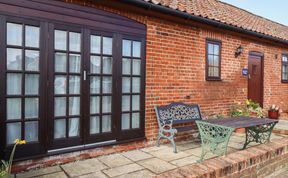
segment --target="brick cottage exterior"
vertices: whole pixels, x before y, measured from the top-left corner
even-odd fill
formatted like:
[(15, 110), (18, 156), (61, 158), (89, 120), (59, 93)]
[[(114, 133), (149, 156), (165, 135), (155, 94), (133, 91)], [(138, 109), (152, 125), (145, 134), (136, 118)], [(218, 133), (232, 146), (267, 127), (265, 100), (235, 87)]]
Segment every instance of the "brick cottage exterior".
[[(106, 29), (106, 23), (119, 24), (115, 19), (126, 21), (131, 25), (121, 24), (120, 32), (116, 32), (112, 36), (113, 40), (121, 39), (117, 35), (124, 31), (129, 35), (129, 27), (134, 28), (130, 32), (136, 35), (128, 39), (141, 43), (141, 55), (135, 57), (143, 62), (141, 68), (141, 91), (139, 95), (141, 99), (139, 130), (124, 133), (118, 130), (114, 133), (113, 129), (120, 128), (121, 123), (115, 120), (120, 118), (121, 110), (116, 108), (122, 104), (118, 99), (121, 93), (116, 92), (110, 96), (119, 102), (113, 104), (112, 135), (106, 135), (103, 141), (96, 136), (90, 139), (84, 130), (90, 130), (85, 127), (86, 121), (82, 125), (78, 130), (80, 141), (74, 141), (64, 140), (61, 144), (54, 142), (52, 134), (45, 135), (55, 128), (49, 122), (50, 114), (55, 111), (47, 109), (55, 105), (48, 100), (54, 97), (53, 92), (50, 96), (50, 90), (43, 89), (43, 93), (48, 93), (39, 105), (43, 110), (44, 121), (37, 121), (41, 127), (38, 135), (40, 139), (39, 154), (29, 154), (23, 157), (18, 153), (19, 160), (30, 160), (17, 163), (14, 170), (18, 170), (45, 165), (60, 163), (143, 147), (153, 144), (158, 134), (158, 127), (154, 107), (158, 105), (164, 105), (173, 101), (199, 104), (204, 115), (217, 114), (227, 114), (230, 106), (235, 102), (243, 102), (249, 97), (249, 93), (256, 93), (261, 104), (266, 110), (273, 104), (279, 105), (283, 112), (281, 117), (285, 118), (288, 107), (288, 83), (285, 77), (288, 71), (283, 71), (281, 67), (286, 65), (282, 60), (288, 52), (288, 27), (276, 23), (216, 0), (193, 0), (189, 1), (181, 0), (121, 0), (117, 1), (113, 0), (98, 1), (90, 0), (69, 0), (63, 1), (23, 0), (22, 8), (14, 6), (19, 2), (11, 0), (11, 2), (0, 1), (1, 24), (8, 23), (22, 23), (20, 18), (26, 18), (28, 24), (38, 25), (39, 19), (41, 28), (42, 18), (49, 23), (60, 23), (65, 20), (65, 25), (55, 25), (55, 29), (65, 29), (67, 24), (75, 27), (75, 32), (82, 25), (84, 30), (79, 30), (79, 34), (88, 34), (89, 22), (81, 23), (86, 17), (93, 23), (93, 18), (89, 19), (89, 14), (96, 18), (97, 25), (93, 26), (96, 34), (97, 26)], [(8, 136), (7, 107), (1, 109), (1, 135), (2, 155), (6, 158), (9, 152)], [(261, 63), (255, 63), (257, 74), (262, 75), (259, 85), (249, 87), (249, 79), (242, 75), (242, 69), (247, 69), (254, 73), (254, 67), (250, 70), (248, 62), (250, 58)], [(207, 60), (209, 54), (209, 43), (219, 45), (219, 52), (213, 55), (219, 57), (219, 67), (211, 67), (215, 70), (211, 78)], [(87, 98), (85, 87), (79, 96), (81, 100), (81, 119), (86, 120)], [(53, 65), (44, 66), (50, 62), (43, 64), (44, 73), (42, 80), (47, 81), (47, 87), (51, 86), (50, 76), (55, 75), (48, 71), (53, 70)], [(1, 106), (6, 105), (6, 91), (10, 87), (3, 85), (1, 93)], [(68, 128), (70, 117), (66, 117), (66, 137), (69, 137), (70, 132)], [(6, 81), (5, 69), (1, 67), (1, 81)], [(89, 147), (76, 147), (82, 145), (100, 142), (102, 144)], [(235, 52), (239, 47), (243, 47), (243, 52), (235, 57)], [(82, 43), (85, 47), (88, 38), (84, 35)], [(47, 42), (52, 37), (47, 29)], [(113, 65), (114, 69), (123, 64), (119, 62)], [(25, 129), (22, 122), (22, 139), (26, 138), (23, 134)], [(1, 44), (1, 51), (5, 53), (5, 44)], [(178, 140), (192, 134), (179, 135)], [(1, 35), (0, 43), (5, 43), (5, 38)], [(103, 11), (107, 15), (98, 18)], [(45, 14), (56, 14), (46, 18)], [(81, 84), (87, 87), (84, 79)], [(113, 44), (113, 50), (119, 46)], [(83, 58), (87, 57), (83, 49)], [(81, 70), (81, 77), (86, 76)], [(45, 36), (45, 32), (41, 31), (41, 35)], [(113, 78), (113, 82), (117, 83), (117, 79)], [(131, 111), (130, 117), (136, 112)], [(52, 105), (45, 105), (46, 101)], [(129, 134), (136, 135), (130, 138)], [(29, 8), (34, 9), (28, 13)], [(110, 139), (116, 141), (109, 143)], [(110, 21), (105, 21), (106, 16)], [(134, 121), (130, 121), (130, 127)], [(115, 134), (119, 133), (119, 139)], [(51, 55), (49, 50), (47, 56)], [(61, 154), (61, 156), (52, 156)]]

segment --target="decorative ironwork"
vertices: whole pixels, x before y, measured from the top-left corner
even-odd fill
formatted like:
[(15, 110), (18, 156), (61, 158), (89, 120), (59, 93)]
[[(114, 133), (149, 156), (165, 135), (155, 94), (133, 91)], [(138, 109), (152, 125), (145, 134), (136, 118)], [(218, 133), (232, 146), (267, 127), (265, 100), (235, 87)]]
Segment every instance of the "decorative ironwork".
[(227, 149), (229, 140), (231, 135), (234, 130), (234, 128), (223, 126), (201, 121), (196, 121), (197, 125), (199, 129), (202, 143), (202, 151), (201, 156), (199, 162), (202, 162), (205, 156), (208, 152), (211, 152), (219, 156), (222, 156), (227, 154)]

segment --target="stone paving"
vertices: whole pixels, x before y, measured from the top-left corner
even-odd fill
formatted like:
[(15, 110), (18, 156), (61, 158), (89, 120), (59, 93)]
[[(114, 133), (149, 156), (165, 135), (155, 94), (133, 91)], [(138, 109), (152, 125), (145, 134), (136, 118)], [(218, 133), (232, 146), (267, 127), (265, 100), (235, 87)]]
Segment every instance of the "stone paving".
[[(30, 178), (34, 177), (49, 178), (105, 178), (109, 177), (126, 178), (148, 178), (158, 174), (184, 166), (196, 163), (200, 156), (201, 152), (200, 141), (193, 141), (185, 141), (177, 142), (178, 150), (177, 154), (173, 153), (172, 147), (170, 144), (160, 145), (160, 147), (151, 147), (120, 153), (108, 155), (86, 160), (45, 168), (17, 174), (16, 178)], [(242, 148), (245, 138), (243, 134), (233, 134), (230, 140), (228, 152), (234, 152)], [(271, 140), (284, 137), (284, 135), (280, 135), (272, 134)], [(209, 154), (205, 157), (209, 159), (216, 156), (212, 154)], [(250, 147), (258, 144), (251, 144)], [(288, 171), (286, 175), (282, 176), (288, 176)]]

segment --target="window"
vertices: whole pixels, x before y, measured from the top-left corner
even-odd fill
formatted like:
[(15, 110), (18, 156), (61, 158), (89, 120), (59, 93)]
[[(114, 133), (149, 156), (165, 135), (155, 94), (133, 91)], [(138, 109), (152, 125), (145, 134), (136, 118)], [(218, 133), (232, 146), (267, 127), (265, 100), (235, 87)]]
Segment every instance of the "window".
[(288, 84), (288, 57), (285, 53), (285, 55), (282, 55), (282, 82), (287, 82)]
[(221, 80), (221, 42), (212, 40), (207, 40), (206, 52), (206, 80)]

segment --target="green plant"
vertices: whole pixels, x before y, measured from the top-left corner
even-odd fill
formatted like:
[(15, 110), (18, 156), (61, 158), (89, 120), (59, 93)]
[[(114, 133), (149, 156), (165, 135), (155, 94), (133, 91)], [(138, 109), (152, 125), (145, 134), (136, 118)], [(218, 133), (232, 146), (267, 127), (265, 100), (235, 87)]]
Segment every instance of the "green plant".
[(234, 102), (234, 104), (233, 105), (229, 107), (229, 113), (230, 117), (242, 117), (240, 116), (248, 117), (256, 113), (257, 117), (262, 118), (263, 116), (263, 110), (260, 105), (260, 104), (255, 102), (251, 100), (246, 100), (245, 103), (238, 102)]
[(279, 112), (280, 108), (278, 106), (274, 105), (272, 105), (269, 109), (269, 111), (275, 112)]

